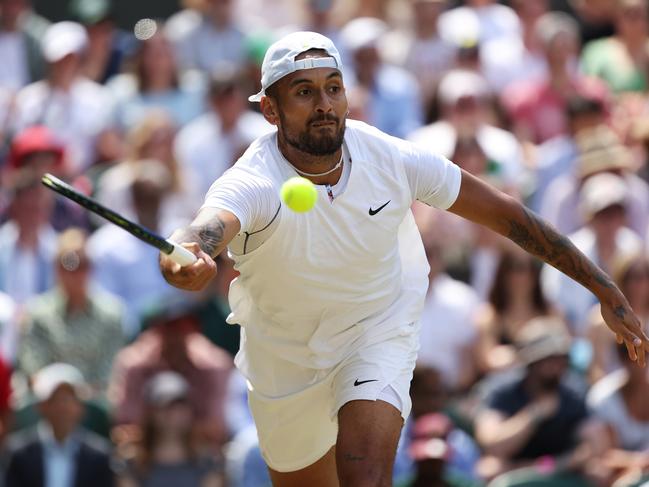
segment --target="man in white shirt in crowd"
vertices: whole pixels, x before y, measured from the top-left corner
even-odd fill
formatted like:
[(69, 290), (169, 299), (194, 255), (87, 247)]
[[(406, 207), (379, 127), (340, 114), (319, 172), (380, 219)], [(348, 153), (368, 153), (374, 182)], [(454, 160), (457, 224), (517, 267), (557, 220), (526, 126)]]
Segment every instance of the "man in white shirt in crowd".
[(47, 78), (28, 85), (17, 94), (12, 127), (17, 133), (30, 125), (44, 125), (50, 128), (67, 147), (69, 170), (74, 173), (81, 172), (94, 162), (96, 140), (99, 134), (113, 124), (114, 101), (106, 88), (81, 75), (82, 58), (88, 43), (87, 33), (83, 26), (75, 22), (65, 21), (49, 26), (41, 41), (42, 54), (47, 62)]
[[(230, 287), (231, 322), (242, 324), (241, 350), (234, 361), (247, 378), (249, 402), (258, 432), (261, 450), (275, 486), (382, 487), (390, 485), (397, 441), (411, 406), (408, 390), (418, 348), (419, 320), (428, 282), (425, 254), (410, 208), (415, 200), (450, 211), (495, 230), (576, 279), (599, 296), (605, 321), (627, 344), (629, 355), (643, 365), (649, 342), (623, 295), (608, 277), (563, 237), (515, 200), (499, 192), (442, 157), (384, 133), (359, 121), (347, 120), (348, 107), (338, 51), (328, 38), (312, 32), (297, 32), (286, 36), (268, 48), (262, 68), (262, 90), (250, 99), (261, 102), (261, 113), (278, 130), (256, 140), (231, 169), (214, 183), (192, 225), (178, 230), (170, 237), (197, 255), (197, 262), (183, 268), (164, 255), (159, 256), (162, 273), (171, 285), (190, 290), (203, 289), (216, 273), (215, 257), (227, 247), (240, 274)], [(277, 192), (286, 179), (301, 174), (315, 183), (319, 197), (311, 212), (295, 213), (282, 204)]]
[(198, 118), (183, 128), (178, 134), (175, 141), (175, 150), (180, 164), (184, 167), (183, 174), (187, 175), (193, 184), (197, 194), (205, 194), (214, 180), (221, 176), (243, 153), (250, 143), (260, 136), (273, 130), (273, 126), (267, 123), (262, 115), (249, 109), (242, 90), (243, 77), (235, 67), (228, 67), (213, 74), (210, 85), (210, 105), (212, 110)]
[(233, 7), (235, 2), (231, 0), (200, 0), (186, 3), (193, 4), (193, 8), (187, 8), (172, 16), (167, 23), (165, 29), (176, 50), (177, 58), (181, 64), (181, 69), (188, 70), (198, 70), (210, 73), (214, 72), (223, 65), (232, 64), (240, 67), (245, 59), (245, 35), (233, 19)]

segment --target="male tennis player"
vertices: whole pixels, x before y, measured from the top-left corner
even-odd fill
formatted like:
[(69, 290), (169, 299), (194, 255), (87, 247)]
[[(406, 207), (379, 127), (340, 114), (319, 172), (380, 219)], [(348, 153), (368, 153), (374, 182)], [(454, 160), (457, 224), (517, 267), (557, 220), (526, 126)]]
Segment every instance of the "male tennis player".
[[(416, 200), (450, 211), (495, 230), (586, 286), (600, 299), (605, 320), (621, 341), (625, 340), (630, 357), (643, 365), (649, 343), (627, 301), (610, 279), (566, 239), (515, 200), (499, 192), (444, 159), (358, 121), (346, 120), (348, 108), (338, 51), (329, 39), (316, 33), (300, 32), (285, 36), (269, 48), (262, 65), (262, 91), (250, 99), (261, 102), (262, 114), (278, 131), (256, 140), (234, 166), (213, 184), (198, 215), (189, 227), (178, 230), (170, 237), (198, 255), (198, 262), (182, 268), (161, 254), (160, 266), (167, 281), (188, 291), (202, 289), (217, 273), (213, 259), (227, 246), (241, 274), (230, 287), (231, 322), (242, 324), (241, 350), (235, 361), (249, 381), (249, 403), (257, 426), (261, 448), (275, 487), (389, 486), (400, 429), (411, 408), (408, 391), (418, 347), (418, 321), (427, 286), (427, 263), (409, 207)], [(312, 211), (298, 215), (282, 205), (277, 192), (284, 181), (299, 174), (315, 182), (320, 197)]]

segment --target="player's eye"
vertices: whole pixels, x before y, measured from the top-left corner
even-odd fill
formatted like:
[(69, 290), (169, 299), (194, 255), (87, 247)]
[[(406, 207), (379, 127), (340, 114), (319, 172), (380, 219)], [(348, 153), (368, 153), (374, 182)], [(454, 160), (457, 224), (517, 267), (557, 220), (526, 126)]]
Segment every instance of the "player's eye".
[(341, 91), (341, 87), (337, 85), (332, 85), (334, 86), (330, 86), (329, 91), (334, 94), (336, 94), (340, 92)]
[(311, 90), (307, 88), (302, 88), (297, 91), (297, 94), (300, 96), (308, 96), (311, 92)]

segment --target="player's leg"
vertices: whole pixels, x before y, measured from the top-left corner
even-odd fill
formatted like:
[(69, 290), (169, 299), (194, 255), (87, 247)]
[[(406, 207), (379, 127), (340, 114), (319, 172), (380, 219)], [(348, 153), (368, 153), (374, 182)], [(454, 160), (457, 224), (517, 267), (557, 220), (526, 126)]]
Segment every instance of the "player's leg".
[(418, 345), (418, 325), (414, 323), (401, 328), (407, 333), (362, 348), (343, 363), (333, 381), (334, 411), (338, 419), (338, 430), (336, 446), (337, 470), (341, 487), (383, 487), (392, 485), (392, 472), (401, 429), (410, 412), (411, 406), (409, 387), (416, 360)]
[(339, 487), (338, 476), (336, 470), (336, 464), (335, 447), (332, 447), (324, 456), (313, 464), (301, 470), (290, 472), (278, 472), (269, 467), (270, 476), (274, 487), (302, 487), (306, 486), (315, 487)]
[(395, 406), (381, 400), (372, 401), (356, 400), (347, 403), (340, 409), (338, 417), (339, 423), (339, 429), (336, 447), (336, 458), (338, 475), (341, 487), (388, 487), (392, 485), (392, 471), (403, 421), (401, 413)]

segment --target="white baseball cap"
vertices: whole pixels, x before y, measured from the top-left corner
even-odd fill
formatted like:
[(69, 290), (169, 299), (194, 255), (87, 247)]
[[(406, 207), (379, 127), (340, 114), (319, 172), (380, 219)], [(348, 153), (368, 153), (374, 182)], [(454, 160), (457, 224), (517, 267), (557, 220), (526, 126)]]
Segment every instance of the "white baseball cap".
[(445, 105), (454, 105), (459, 100), (464, 97), (483, 98), (490, 94), (488, 83), (482, 76), (472, 71), (461, 69), (456, 69), (448, 72), (444, 75), (439, 84), (438, 91), (438, 98), (441, 103)]
[(579, 195), (579, 208), (585, 219), (591, 220), (595, 214), (603, 210), (612, 206), (619, 205), (626, 208), (627, 200), (628, 188), (624, 179), (617, 175), (607, 172), (603, 172), (590, 177), (584, 182)]
[(46, 30), (41, 42), (41, 47), (44, 58), (50, 63), (59, 61), (69, 54), (84, 52), (88, 42), (86, 30), (81, 24), (70, 21), (64, 21), (53, 24)]
[[(262, 88), (260, 92), (247, 98), (252, 102), (259, 102), (264, 95), (266, 89), (280, 79), (298, 70), (328, 67), (335, 68), (342, 71), (342, 63), (339, 52), (330, 39), (318, 33), (302, 31), (289, 34), (272, 44), (268, 49), (264, 57), (261, 70), (262, 74), (261, 84)], [(326, 51), (329, 55), (328, 57), (303, 59), (296, 61), (295, 59), (299, 54), (312, 49), (320, 49)]]
[(82, 396), (85, 383), (82, 373), (75, 367), (69, 364), (63, 363), (53, 363), (43, 368), (36, 373), (33, 380), (33, 392), (36, 398), (40, 402), (47, 401), (61, 385), (68, 385), (74, 390), (78, 397)]

